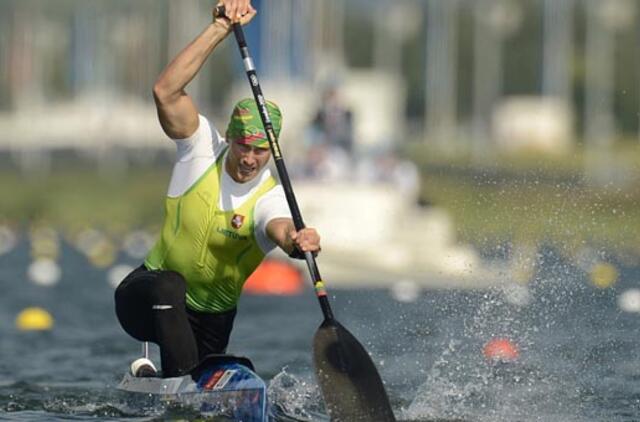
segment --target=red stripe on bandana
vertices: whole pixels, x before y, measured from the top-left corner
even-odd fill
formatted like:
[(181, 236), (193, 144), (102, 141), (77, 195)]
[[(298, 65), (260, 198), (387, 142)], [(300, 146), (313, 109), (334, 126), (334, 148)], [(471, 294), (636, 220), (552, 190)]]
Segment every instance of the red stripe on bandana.
[(265, 141), (265, 136), (263, 135), (250, 135), (240, 138), (236, 139), (235, 141), (239, 143), (246, 144), (251, 144), (255, 142)]

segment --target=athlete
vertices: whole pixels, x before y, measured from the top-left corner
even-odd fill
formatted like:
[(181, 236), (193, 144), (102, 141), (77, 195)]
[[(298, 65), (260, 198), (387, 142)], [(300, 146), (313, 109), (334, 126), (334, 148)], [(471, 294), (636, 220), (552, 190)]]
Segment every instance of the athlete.
[[(115, 291), (116, 314), (125, 331), (138, 340), (159, 344), (163, 378), (187, 375), (207, 354), (226, 352), (243, 284), (264, 258), (265, 254), (277, 246), (293, 257), (302, 258), (305, 252), (319, 253), (320, 237), (313, 227), (296, 231), (282, 189), (266, 167), (271, 155), (265, 132), (254, 99), (242, 99), (234, 107), (223, 139), (217, 129), (200, 113), (184, 88), (196, 75), (218, 44), (229, 35), (233, 23), (247, 24), (257, 13), (247, 0), (224, 0), (227, 17), (215, 17), (200, 35), (180, 52), (158, 78), (153, 91), (160, 123), (164, 131), (177, 144), (177, 155), (165, 203), (166, 216), (159, 239), (148, 255), (143, 265), (127, 276)], [(131, 370), (136, 376), (154, 376), (157, 370), (150, 360), (142, 358), (133, 362)], [(268, 102), (267, 107), (277, 136), (280, 132), (282, 117), (276, 104)]]

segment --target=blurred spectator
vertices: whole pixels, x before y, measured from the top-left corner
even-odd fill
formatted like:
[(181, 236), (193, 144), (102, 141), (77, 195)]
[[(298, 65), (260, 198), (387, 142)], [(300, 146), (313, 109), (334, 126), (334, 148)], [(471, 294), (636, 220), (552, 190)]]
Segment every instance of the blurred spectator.
[(309, 144), (307, 153), (306, 174), (310, 177), (326, 179), (331, 179), (340, 177), (349, 171), (349, 166), (353, 158), (354, 143), (353, 136), (353, 112), (343, 103), (336, 85), (332, 85), (324, 91), (321, 104), (310, 125)]
[(322, 104), (317, 112), (312, 124), (322, 143), (332, 147), (339, 147), (351, 155), (353, 151), (353, 120), (351, 110), (343, 103), (336, 86), (331, 86), (324, 92)]

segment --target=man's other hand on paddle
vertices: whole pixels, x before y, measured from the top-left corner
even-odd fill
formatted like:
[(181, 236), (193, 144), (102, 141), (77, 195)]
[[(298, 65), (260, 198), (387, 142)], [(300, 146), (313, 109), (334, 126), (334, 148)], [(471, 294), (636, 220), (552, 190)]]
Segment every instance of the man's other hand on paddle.
[(295, 229), (290, 230), (288, 234), (289, 237), (297, 249), (303, 252), (313, 252), (315, 256), (321, 249), (320, 242), (320, 236), (314, 228), (305, 228), (297, 232)]
[(303, 258), (302, 254), (305, 252), (311, 252), (315, 255), (321, 251), (320, 241), (320, 237), (317, 231), (313, 228), (308, 227), (296, 232), (292, 219), (286, 218), (277, 218), (272, 220), (268, 223), (266, 228), (268, 236), (281, 248), (292, 257)]

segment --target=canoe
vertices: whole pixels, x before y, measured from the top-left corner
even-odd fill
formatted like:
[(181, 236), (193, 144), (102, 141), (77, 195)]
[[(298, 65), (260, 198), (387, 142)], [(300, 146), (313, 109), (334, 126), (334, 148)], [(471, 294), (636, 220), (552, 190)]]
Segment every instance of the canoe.
[(127, 372), (118, 386), (118, 390), (149, 395), (157, 395), (163, 400), (185, 404), (196, 407), (203, 415), (219, 416), (246, 422), (264, 422), (268, 421), (269, 412), (265, 382), (256, 374), (252, 363), (247, 358), (228, 355), (209, 355), (188, 375), (170, 378), (152, 377), (136, 377)]

